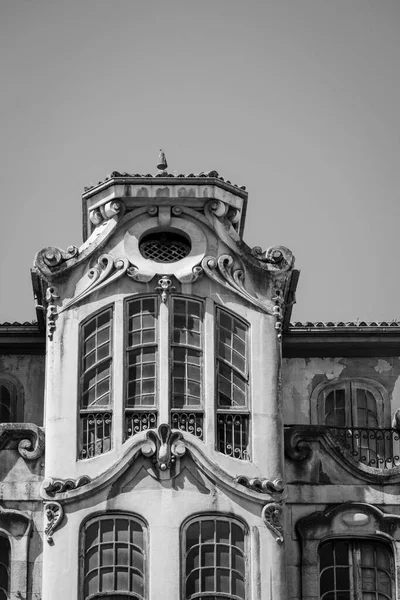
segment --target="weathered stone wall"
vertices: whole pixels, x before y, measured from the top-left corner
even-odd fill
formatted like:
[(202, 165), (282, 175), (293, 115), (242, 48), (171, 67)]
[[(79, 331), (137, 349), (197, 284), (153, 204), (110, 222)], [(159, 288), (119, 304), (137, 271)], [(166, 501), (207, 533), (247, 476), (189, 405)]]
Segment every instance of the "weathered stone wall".
[(45, 357), (43, 355), (27, 354), (22, 355), (14, 354), (8, 355), (0, 355), (0, 379), (3, 375), (6, 379), (9, 375), (11, 382), (19, 383), (22, 388), (23, 394), (23, 422), (28, 423), (34, 423), (40, 426), (43, 426), (44, 404)]
[[(378, 528), (372, 532), (375, 539), (390, 540), (396, 559), (400, 537), (400, 512), (397, 475), (393, 470), (392, 481), (388, 475), (389, 469), (374, 469), (350, 463), (331, 448), (322, 438), (306, 441), (305, 458), (292, 459), (286, 454), (285, 463), (285, 478), (288, 485), (288, 494), (285, 519), (285, 548), (288, 578), (288, 597), (292, 600), (319, 600), (319, 586), (318, 563), (313, 569), (307, 565), (308, 545), (302, 545), (297, 526), (302, 519), (316, 513), (326, 513), (330, 508), (348, 503), (360, 503), (360, 507), (376, 507), (384, 513), (399, 517), (388, 534), (380, 534)], [(317, 425), (316, 409), (312, 404), (313, 391), (324, 382), (329, 383), (354, 380), (367, 380), (383, 387), (383, 396), (386, 403), (385, 410), (389, 416), (386, 427), (390, 427), (393, 414), (400, 406), (400, 359), (396, 357), (333, 357), (329, 358), (288, 358), (283, 361), (283, 390), (284, 420), (286, 425), (303, 425), (305, 431), (312, 431), (312, 427)], [(349, 533), (351, 528), (344, 529), (343, 537), (371, 538), (371, 531), (360, 526)], [(315, 527), (318, 531), (318, 519), (324, 523), (323, 516), (317, 517)]]
[(282, 372), (284, 419), (285, 424), (308, 424), (312, 422), (310, 406), (311, 395), (316, 386), (324, 382), (331, 382), (345, 379), (366, 378), (381, 384), (387, 390), (390, 401), (390, 410), (392, 415), (400, 406), (400, 357), (342, 357), (338, 356), (326, 358), (287, 358), (283, 360), (283, 368)]

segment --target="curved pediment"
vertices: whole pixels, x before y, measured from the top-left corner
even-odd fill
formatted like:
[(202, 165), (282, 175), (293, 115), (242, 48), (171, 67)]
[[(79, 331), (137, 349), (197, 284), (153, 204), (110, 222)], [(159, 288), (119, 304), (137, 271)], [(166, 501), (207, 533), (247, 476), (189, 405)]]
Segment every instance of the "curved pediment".
[(181, 460), (185, 455), (189, 456), (202, 474), (216, 485), (230, 493), (262, 505), (269, 500), (282, 500), (286, 491), (285, 487), (281, 479), (268, 480), (259, 478), (256, 473), (251, 477), (241, 475), (233, 476), (220, 468), (218, 464), (209, 457), (203, 445), (189, 434), (176, 430), (172, 430), (168, 424), (161, 424), (157, 430), (150, 430), (136, 434), (124, 455), (107, 470), (99, 476), (92, 480), (88, 477), (82, 476), (77, 480), (70, 479), (66, 480), (46, 479), (42, 485), (42, 497), (46, 500), (54, 500), (64, 503), (71, 503), (94, 494), (107, 487), (114, 485), (139, 458), (144, 457), (148, 459), (146, 469), (152, 478), (161, 481), (175, 480), (181, 475)]

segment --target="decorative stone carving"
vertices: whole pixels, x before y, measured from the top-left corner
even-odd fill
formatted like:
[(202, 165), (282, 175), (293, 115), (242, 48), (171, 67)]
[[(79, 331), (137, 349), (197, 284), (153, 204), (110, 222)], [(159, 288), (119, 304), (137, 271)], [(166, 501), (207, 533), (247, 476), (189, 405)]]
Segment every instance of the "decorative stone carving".
[(43, 454), (45, 445), (45, 436), (44, 431), (35, 424), (23, 423), (2, 423), (0, 426), (0, 450), (4, 448), (17, 448), (20, 455), (26, 460), (36, 460)]
[(282, 524), (283, 508), (281, 504), (274, 502), (272, 502), (265, 505), (262, 510), (262, 517), (266, 525), (275, 536), (276, 541), (281, 544), (282, 544), (284, 540), (283, 535), (283, 526)]
[(155, 288), (155, 290), (160, 292), (162, 302), (165, 303), (167, 302), (168, 296), (170, 293), (176, 289), (172, 284), (172, 280), (168, 277), (165, 274), (158, 282), (159, 285)]
[(190, 274), (182, 276), (179, 279), (181, 283), (193, 283), (199, 279), (203, 274), (203, 270), (201, 266), (195, 266)]
[(121, 277), (126, 273), (130, 263), (127, 258), (121, 258), (115, 259), (109, 254), (104, 254), (99, 257), (97, 264), (89, 270), (88, 275), (90, 281), (80, 293), (62, 307), (59, 312), (61, 313), (87, 297), (93, 293), (98, 291), (107, 285)]
[(122, 217), (125, 211), (125, 206), (123, 202), (114, 200), (112, 200), (97, 208), (95, 208), (89, 212), (89, 218), (92, 223), (97, 226), (104, 221), (116, 216)]
[(56, 328), (57, 311), (57, 307), (55, 301), (59, 299), (58, 289), (54, 286), (49, 286), (46, 291), (47, 311), (47, 330), (49, 339), (52, 340), (54, 332)]
[(229, 222), (235, 225), (240, 221), (241, 214), (240, 210), (233, 207), (226, 203), (221, 200), (212, 200), (206, 204), (204, 210), (206, 217), (210, 220), (212, 220), (212, 215), (222, 220), (225, 216)]
[(270, 248), (265, 251), (264, 252), (260, 246), (256, 246), (251, 249), (251, 254), (258, 260), (263, 263), (267, 263), (272, 266), (275, 266), (275, 270), (287, 270), (291, 268), (294, 264), (294, 260), (293, 255), (290, 250), (283, 246), (275, 246)]
[(51, 268), (57, 267), (64, 262), (71, 259), (77, 256), (79, 251), (77, 247), (73, 245), (70, 245), (65, 252), (64, 250), (58, 248), (50, 246), (45, 248), (39, 253), (41, 258), (46, 265)]
[(268, 314), (272, 314), (274, 309), (272, 305), (270, 306), (260, 301), (246, 290), (244, 286), (244, 269), (233, 269), (234, 261), (232, 256), (223, 253), (218, 259), (208, 256), (203, 259), (201, 265), (206, 275), (212, 279), (248, 301), (250, 303)]
[(274, 480), (255, 478), (249, 478), (245, 476), (239, 476), (235, 479), (237, 483), (255, 491), (266, 494), (282, 494), (285, 490), (285, 485), (282, 479), (278, 478)]
[(54, 532), (61, 522), (64, 514), (63, 507), (59, 502), (52, 501), (45, 503), (44, 508), (46, 523), (45, 530), (44, 532), (48, 543), (51, 544), (53, 543), (53, 536)]
[(276, 319), (275, 328), (277, 331), (277, 336), (280, 341), (282, 338), (282, 329), (284, 314), (283, 315), (284, 300), (284, 296), (282, 288), (282, 284), (278, 281), (276, 281), (275, 286), (275, 295), (272, 297), (272, 301), (275, 303), (273, 309), (273, 314)]
[(49, 497), (53, 497), (57, 494), (62, 494), (71, 490), (73, 490), (83, 486), (91, 482), (91, 477), (84, 475), (75, 480), (73, 479), (46, 479), (43, 483), (43, 489)]
[(178, 431), (172, 431), (169, 425), (164, 423), (159, 426), (157, 431), (151, 430), (147, 432), (146, 436), (147, 440), (141, 449), (143, 455), (147, 457), (154, 457), (153, 461), (157, 469), (164, 471), (170, 469), (174, 462), (185, 454), (186, 450), (183, 440), (182, 432)]

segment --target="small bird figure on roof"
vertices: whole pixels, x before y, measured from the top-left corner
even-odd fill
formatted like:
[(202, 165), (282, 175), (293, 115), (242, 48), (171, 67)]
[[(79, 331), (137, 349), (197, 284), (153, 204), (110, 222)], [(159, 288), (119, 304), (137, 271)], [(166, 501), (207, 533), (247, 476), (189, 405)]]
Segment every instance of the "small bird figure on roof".
[(159, 153), (157, 168), (162, 171), (166, 170), (168, 166), (165, 154), (163, 150), (161, 148), (160, 150), (160, 155)]

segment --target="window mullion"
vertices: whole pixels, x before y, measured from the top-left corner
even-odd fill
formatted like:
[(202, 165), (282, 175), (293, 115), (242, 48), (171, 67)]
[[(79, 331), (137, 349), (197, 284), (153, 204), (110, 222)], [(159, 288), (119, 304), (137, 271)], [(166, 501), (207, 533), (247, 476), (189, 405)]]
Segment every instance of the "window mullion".
[[(125, 350), (124, 345), (121, 341), (121, 331), (119, 327), (114, 327), (114, 332), (113, 361), (110, 360), (112, 364), (113, 374), (112, 381), (113, 397), (119, 400), (114, 402), (114, 424), (113, 432), (115, 444), (117, 448), (121, 446), (123, 442), (124, 428), (124, 400), (124, 386), (125, 360)], [(118, 301), (115, 306), (115, 323), (124, 323), (124, 307), (122, 301)], [(123, 366), (124, 372), (121, 372), (121, 366)]]
[(352, 545), (350, 545), (350, 570), (352, 574), (350, 581), (354, 585), (353, 596), (355, 600), (362, 600), (362, 588), (361, 565), (361, 553), (359, 544), (355, 543)]
[(159, 349), (158, 372), (158, 390), (160, 423), (169, 423), (170, 373), (170, 332), (169, 303), (172, 301), (169, 297), (166, 303), (162, 302), (159, 303)]
[(204, 319), (204, 327), (203, 331), (204, 347), (203, 362), (204, 366), (203, 381), (203, 404), (205, 415), (204, 437), (205, 441), (213, 443), (216, 424), (215, 398), (216, 396), (216, 376), (215, 347), (216, 343), (215, 334), (216, 330), (214, 316), (214, 302), (208, 297), (205, 302)]

